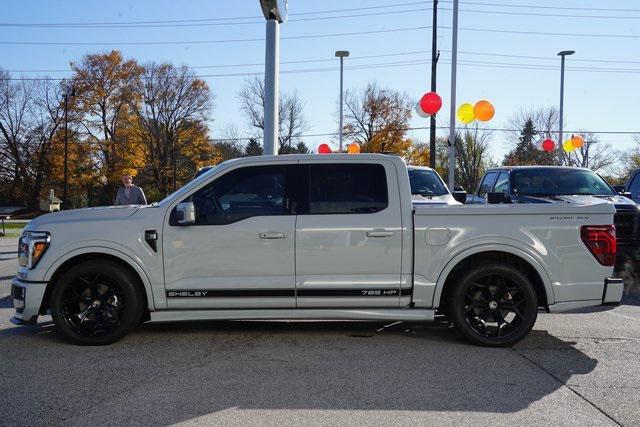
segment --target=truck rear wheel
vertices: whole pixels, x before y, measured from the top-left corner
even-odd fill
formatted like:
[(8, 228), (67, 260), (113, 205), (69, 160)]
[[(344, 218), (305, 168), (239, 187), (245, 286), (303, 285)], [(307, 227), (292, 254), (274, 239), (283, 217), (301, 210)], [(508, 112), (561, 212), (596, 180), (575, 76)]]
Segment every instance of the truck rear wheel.
[(93, 260), (84, 262), (66, 271), (54, 285), (51, 303), (51, 312), (53, 320), (61, 334), (71, 342), (86, 345), (103, 345), (112, 343), (120, 339), (140, 323), (142, 312), (142, 299), (135, 278), (131, 273), (115, 262), (107, 260)]
[(533, 327), (537, 318), (538, 304), (535, 290), (530, 280), (514, 267), (502, 264), (489, 264), (472, 267), (459, 278), (448, 298), (448, 313), (456, 328), (465, 338), (475, 344), (485, 346), (508, 346), (516, 343), (525, 337)]

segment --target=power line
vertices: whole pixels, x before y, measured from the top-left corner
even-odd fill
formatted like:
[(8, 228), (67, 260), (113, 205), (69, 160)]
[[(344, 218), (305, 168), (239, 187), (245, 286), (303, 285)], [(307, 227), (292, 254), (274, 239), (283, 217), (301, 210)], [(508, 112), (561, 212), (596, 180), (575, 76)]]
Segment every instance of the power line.
[[(591, 11), (620, 12), (640, 12), (640, 9), (627, 9), (605, 8), (579, 7), (553, 6), (545, 6), (529, 4), (513, 4), (486, 2), (481, 2), (465, 1), (460, 3), (464, 5), (483, 6), (503, 7), (520, 8), (542, 9), (553, 10), (568, 10)], [(452, 0), (440, 0), (441, 2), (448, 3), (452, 3)]]
[[(257, 15), (254, 16), (246, 16), (213, 18), (161, 20), (133, 21), (81, 22), (53, 23), (22, 23), (4, 22), (0, 23), (0, 27), (47, 27), (54, 28), (58, 27), (65, 28), (78, 28), (87, 27), (89, 28), (111, 26), (115, 27), (138, 26), (168, 25), (175, 24), (195, 24), (212, 23), (224, 21), (232, 21), (222, 24), (241, 24), (240, 20), (255, 19), (260, 21), (254, 23), (264, 23), (264, 17)], [(424, 5), (428, 3), (427, 1), (417, 1), (375, 6), (352, 8), (290, 13), (289, 17), (347, 12), (371, 10), (407, 6), (420, 5)]]
[[(556, 57), (542, 56), (520, 55), (490, 52), (458, 51), (459, 54), (470, 55), (524, 59), (532, 59), (550, 61), (557, 61)], [(424, 55), (425, 57), (431, 53), (431, 51), (425, 50), (412, 51), (370, 55), (351, 56), (350, 61), (356, 60), (377, 58), (403, 56), (416, 55)], [(192, 69), (214, 69), (219, 68), (260, 67), (264, 66), (264, 62), (256, 62), (252, 63), (246, 63), (224, 64), (188, 66)], [(640, 61), (573, 58), (572, 62), (627, 64), (640, 64)], [(5, 69), (5, 71), (15, 73), (47, 73), (51, 72), (55, 73), (62, 72), (69, 73), (74, 70), (68, 69)], [(309, 63), (336, 62), (335, 57), (320, 59), (322, 58), (282, 61), (281, 64), (300, 64)], [(442, 49), (440, 52), (448, 53), (451, 51)]]
[[(124, 45), (128, 46), (133, 45), (155, 45), (216, 44), (250, 42), (264, 41), (264, 38), (248, 38), (244, 39), (199, 40), (183, 41), (158, 41), (136, 42), (47, 42), (15, 41), (0, 41), (0, 45), (39, 45), (48, 46), (52, 45), (61, 46), (101, 46)], [(360, 35), (379, 34), (400, 32), (430, 29), (430, 26), (421, 26), (417, 27), (410, 27), (389, 29), (341, 33), (315, 34), (280, 37), (283, 40), (322, 38)]]
[[(566, 133), (579, 134), (585, 133), (603, 135), (640, 135), (640, 130), (636, 131), (588, 131), (584, 130), (567, 130)], [(226, 138), (212, 138), (213, 142), (235, 142), (248, 141), (252, 139), (262, 140), (261, 136), (255, 135), (257, 136)], [(338, 136), (338, 132), (328, 132), (324, 133), (313, 133), (296, 135), (295, 138), (306, 138), (325, 137)], [(481, 129), (485, 131), (500, 132), (521, 132), (523, 129), (496, 128), (492, 127), (488, 128), (482, 127)], [(415, 127), (406, 127), (401, 130), (405, 131), (424, 130), (429, 130), (430, 126), (417, 126)], [(458, 131), (466, 130), (467, 128), (463, 126), (458, 126), (454, 129)], [(448, 130), (449, 126), (436, 126), (436, 128), (441, 130), (445, 129)], [(550, 135), (551, 134), (559, 133), (557, 130), (549, 130)], [(84, 142), (78, 141), (69, 141), (67, 142), (81, 144)], [(101, 145), (113, 143), (105, 141), (100, 143)]]
[[(550, 71), (557, 72), (557, 67), (551, 65), (537, 64), (526, 64), (499, 62), (461, 60), (457, 62), (463, 66), (467, 66), (485, 68), (538, 70), (543, 71)], [(401, 67), (417, 65), (423, 66), (429, 62), (425, 59), (419, 60), (400, 61), (381, 63), (366, 64), (344, 67), (348, 70), (358, 70), (384, 68)], [(567, 70), (582, 72), (610, 73), (625, 74), (640, 74), (640, 69), (618, 68), (576, 67), (567, 67)], [(245, 72), (191, 75), (186, 77), (197, 78), (245, 77), (263, 75), (262, 71), (258, 72)], [(323, 68), (313, 68), (286, 70), (281, 71), (282, 74), (297, 74), (323, 72), (334, 72), (340, 68), (334, 67), (325, 67)], [(37, 77), (10, 77), (6, 80), (19, 81), (61, 81), (67, 79), (61, 78)], [(449, 64), (450, 62), (446, 60), (440, 60), (444, 64)], [(144, 76), (140, 78), (147, 79)]]
[[(248, 38), (244, 39), (197, 40), (183, 41), (164, 41), (110, 42), (70, 42), (18, 41), (0, 41), (0, 45), (35, 45), (52, 46), (103, 46), (124, 45), (128, 46), (133, 45), (177, 45), (218, 44), (235, 43), (264, 41), (264, 38)], [(569, 33), (549, 32), (514, 30), (506, 30), (483, 28), (459, 27), (463, 31), (530, 35), (553, 36), (580, 37), (605, 38), (638, 38), (640, 35), (624, 34)], [(312, 39), (360, 35), (380, 34), (412, 31), (430, 29), (430, 26), (419, 26), (415, 27), (410, 27), (365, 31), (322, 34), (314, 34), (287, 36), (282, 37), (283, 40)], [(452, 28), (443, 26), (443, 30)]]

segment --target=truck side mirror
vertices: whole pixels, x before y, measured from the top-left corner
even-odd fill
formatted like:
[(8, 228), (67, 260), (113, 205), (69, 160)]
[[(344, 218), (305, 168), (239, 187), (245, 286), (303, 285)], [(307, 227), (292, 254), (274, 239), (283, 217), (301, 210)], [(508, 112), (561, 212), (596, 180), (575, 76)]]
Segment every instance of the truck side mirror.
[(613, 188), (616, 192), (621, 194), (625, 192), (625, 186), (623, 185), (612, 185)]
[(459, 191), (465, 191), (464, 187), (462, 186), (454, 186), (454, 192)]
[(466, 191), (462, 190), (463, 191), (460, 191), (457, 190), (453, 192), (453, 198), (457, 201), (463, 204), (465, 204), (466, 203), (467, 195)]
[(488, 192), (486, 197), (487, 199), (487, 203), (490, 204), (494, 204), (511, 203), (510, 197), (504, 193), (500, 192)]
[(195, 224), (196, 220), (195, 211), (195, 207), (193, 202), (181, 202), (176, 207), (176, 220), (179, 225), (188, 225)]

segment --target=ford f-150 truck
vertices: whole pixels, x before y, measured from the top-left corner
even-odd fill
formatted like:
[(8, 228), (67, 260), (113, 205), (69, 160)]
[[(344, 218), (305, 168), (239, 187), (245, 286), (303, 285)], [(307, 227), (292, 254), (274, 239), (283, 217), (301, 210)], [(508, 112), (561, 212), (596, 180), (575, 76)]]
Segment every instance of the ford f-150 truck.
[(75, 343), (104, 344), (118, 340), (143, 321), (159, 322), (218, 319), (328, 319), (430, 321), (445, 315), (470, 342), (488, 346), (510, 345), (525, 337), (533, 326), (540, 308), (551, 312), (620, 303), (623, 281), (610, 278), (616, 250), (613, 204), (570, 205), (424, 206), (412, 203), (407, 167), (400, 158), (388, 155), (354, 154), (249, 157), (223, 162), (158, 203), (145, 206), (124, 206), (82, 209), (44, 215), (29, 223), (19, 241), (19, 270), (11, 285), (16, 312), (13, 323), (34, 323), (38, 316), (50, 312), (60, 334)]

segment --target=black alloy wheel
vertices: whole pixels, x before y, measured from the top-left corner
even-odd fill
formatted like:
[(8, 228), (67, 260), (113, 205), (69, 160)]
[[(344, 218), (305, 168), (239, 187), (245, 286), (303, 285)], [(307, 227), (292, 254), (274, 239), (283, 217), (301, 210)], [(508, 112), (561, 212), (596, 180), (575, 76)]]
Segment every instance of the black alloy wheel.
[(456, 285), (452, 297), (449, 302), (449, 313), (457, 329), (469, 340), (476, 344), (488, 346), (504, 346), (514, 344), (526, 336), (533, 326), (537, 317), (538, 304), (535, 289), (528, 278), (513, 266), (493, 264), (471, 268)]
[(97, 260), (82, 263), (66, 272), (54, 285), (51, 308), (53, 320), (60, 331), (67, 339), (79, 344), (96, 345), (108, 344), (118, 340), (131, 330), (139, 323), (142, 312), (140, 291), (132, 274), (117, 263), (110, 261)]

